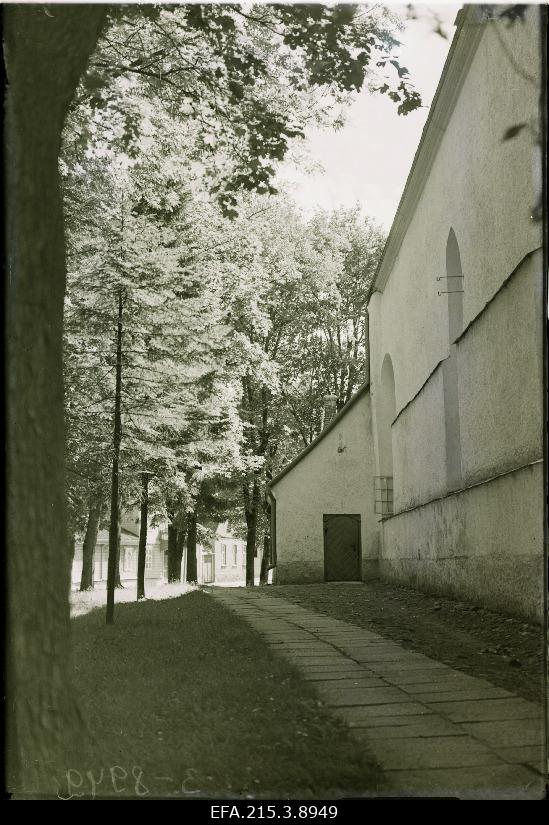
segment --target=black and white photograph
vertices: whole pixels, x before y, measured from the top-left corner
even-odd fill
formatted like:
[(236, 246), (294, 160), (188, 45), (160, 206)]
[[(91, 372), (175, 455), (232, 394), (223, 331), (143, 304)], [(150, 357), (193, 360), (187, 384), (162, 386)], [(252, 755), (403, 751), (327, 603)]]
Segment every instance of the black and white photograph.
[(545, 800), (548, 786), (547, 717), (547, 4), (257, 2), (3, 3), (5, 275), (5, 800), (184, 800), (199, 819), (342, 820), (374, 799)]

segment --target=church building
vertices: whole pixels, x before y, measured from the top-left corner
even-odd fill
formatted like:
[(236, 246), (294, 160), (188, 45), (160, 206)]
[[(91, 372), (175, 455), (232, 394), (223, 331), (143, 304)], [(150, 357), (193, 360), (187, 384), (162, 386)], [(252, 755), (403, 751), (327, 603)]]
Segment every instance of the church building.
[(540, 90), (541, 84), (539, 9), (527, 6), (524, 19), (510, 22), (497, 17), (498, 6), (464, 6), (456, 21), (456, 32), (374, 282), (369, 303), (369, 352), (367, 381), (307, 449), (272, 481), (271, 488), (277, 582), (356, 580), (374, 576), (531, 618), (541, 618), (543, 609), (544, 473), (544, 281), (541, 214)]

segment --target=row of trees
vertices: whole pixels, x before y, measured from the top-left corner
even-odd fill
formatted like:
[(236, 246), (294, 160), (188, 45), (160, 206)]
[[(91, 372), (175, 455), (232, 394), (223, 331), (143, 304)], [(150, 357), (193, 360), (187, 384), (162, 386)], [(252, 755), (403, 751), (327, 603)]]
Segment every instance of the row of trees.
[[(64, 168), (65, 196), (69, 229), (69, 275), (65, 314), (69, 495), (72, 531), (85, 532), (81, 589), (93, 587), (93, 551), (102, 512), (110, 518), (110, 558), (119, 556), (120, 510), (148, 501), (145, 518), (168, 519), (168, 577), (179, 580), (184, 541), (187, 537), (187, 577), (196, 580), (196, 522), (229, 518), (237, 529), (245, 523), (247, 546), (247, 583), (252, 584), (257, 544), (263, 544), (263, 579), (268, 569), (270, 508), (266, 487), (273, 474), (320, 431), (323, 395), (335, 394), (340, 408), (361, 383), (365, 350), (364, 318), (368, 291), (384, 237), (378, 228), (354, 209), (304, 219), (282, 195), (239, 198), (239, 216), (229, 220), (216, 205), (191, 193), (188, 171), (170, 156), (155, 159), (150, 151), (129, 163), (123, 151), (110, 158), (84, 157)], [(144, 595), (144, 542), (138, 559), (138, 595)]]
[[(258, 9), (249, 15), (238, 8), (146, 8), (143, 15), (121, 13), (94, 54), (66, 124), (61, 167), (68, 242), (68, 281), (64, 324), (69, 511), (71, 531), (85, 534), (81, 588), (93, 587), (93, 550), (102, 517), (109, 520), (109, 620), (113, 619), (114, 587), (119, 581), (120, 511), (140, 502), (144, 518), (168, 519), (168, 576), (178, 580), (185, 537), (188, 557), (187, 576), (196, 579), (196, 540), (199, 521), (230, 516), (236, 527), (245, 520), (247, 545), (246, 581), (253, 585), (256, 544), (263, 542), (263, 579), (269, 564), (269, 503), (266, 486), (275, 471), (318, 433), (323, 394), (334, 393), (341, 407), (360, 383), (364, 348), (364, 313), (367, 293), (382, 241), (380, 230), (353, 210), (304, 220), (272, 186), (276, 163), (299, 133), (294, 123), (335, 122), (359, 68), (366, 75), (366, 62), (342, 62), (333, 76), (299, 84), (296, 73), (309, 49), (303, 28), (281, 9), (280, 43), (273, 45), (273, 10)], [(319, 7), (311, 16), (322, 29), (348, 24), (368, 52), (379, 52), (378, 67), (386, 67), (394, 23), (384, 12), (358, 24), (349, 11), (329, 14)], [(400, 94), (386, 82), (378, 90), (397, 97), (405, 112), (418, 102), (403, 70), (394, 59)], [(141, 537), (138, 565), (138, 596), (144, 595), (145, 536)]]
[[(185, 126), (187, 162), (194, 165), (225, 214), (234, 216), (239, 191), (269, 193), (278, 161), (284, 157), (293, 139), (325, 108), (343, 101), (348, 92), (366, 85), (391, 95), (403, 113), (420, 104), (401, 65), (390, 63), (395, 57), (395, 25), (382, 9), (351, 6), (267, 5), (246, 7), (219, 5), (147, 6), (9, 5), (4, 16), (6, 63), (9, 80), (6, 119), (9, 275), (7, 291), (9, 404), (8, 427), (8, 574), (10, 583), (8, 610), (8, 740), (11, 789), (51, 792), (51, 775), (70, 762), (71, 745), (81, 741), (82, 723), (71, 688), (68, 593), (71, 559), (68, 537), (67, 477), (74, 479), (71, 454), (67, 463), (63, 363), (68, 364), (63, 335), (67, 240), (60, 194), (59, 155), (71, 143), (86, 147), (101, 129), (123, 139), (128, 157), (145, 138), (148, 119), (135, 111), (134, 101), (150, 102)], [(72, 503), (79, 501), (81, 490), (71, 491)]]

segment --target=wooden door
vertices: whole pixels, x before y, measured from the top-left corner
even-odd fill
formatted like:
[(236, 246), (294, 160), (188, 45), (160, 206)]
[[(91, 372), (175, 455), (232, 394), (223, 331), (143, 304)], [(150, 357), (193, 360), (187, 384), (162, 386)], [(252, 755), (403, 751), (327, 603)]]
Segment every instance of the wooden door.
[(211, 554), (203, 557), (203, 583), (212, 583), (214, 580), (214, 574), (213, 557)]
[(324, 536), (324, 575), (325, 581), (361, 581), (361, 531), (361, 518), (359, 514), (331, 514), (323, 516)]

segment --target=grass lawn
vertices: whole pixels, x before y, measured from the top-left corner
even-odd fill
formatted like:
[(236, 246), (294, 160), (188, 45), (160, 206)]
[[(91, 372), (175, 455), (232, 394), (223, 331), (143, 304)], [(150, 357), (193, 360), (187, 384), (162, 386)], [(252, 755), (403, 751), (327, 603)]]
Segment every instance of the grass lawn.
[(346, 728), (319, 703), (311, 686), (301, 679), (297, 671), (267, 647), (258, 633), (204, 592), (196, 591), (172, 600), (118, 605), (115, 626), (106, 627), (103, 610), (73, 619), (76, 687), (90, 731), (70, 778), (71, 788), (64, 778), (60, 794), (90, 792), (103, 771), (103, 780), (95, 789), (96, 796), (160, 796), (236, 798), (240, 796), (281, 798), (347, 796), (375, 792), (379, 773)]

